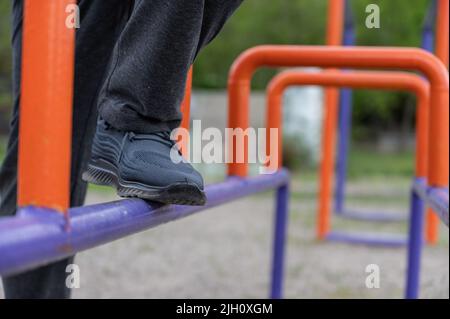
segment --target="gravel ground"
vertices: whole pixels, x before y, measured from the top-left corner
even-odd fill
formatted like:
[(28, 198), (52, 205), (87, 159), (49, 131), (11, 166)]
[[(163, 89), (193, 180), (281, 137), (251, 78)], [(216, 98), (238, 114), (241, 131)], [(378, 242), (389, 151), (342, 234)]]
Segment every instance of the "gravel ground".
[[(268, 193), (239, 201), (214, 209), (79, 254), (76, 261), (81, 270), (81, 287), (73, 292), (74, 298), (264, 298), (268, 296), (273, 212), (272, 195)], [(405, 249), (372, 248), (331, 243), (321, 243), (314, 240), (314, 201), (304, 200), (292, 200), (290, 224), (285, 296), (289, 298), (401, 298), (405, 279)], [(433, 247), (427, 247), (424, 252), (421, 285), (421, 298), (449, 298), (449, 264), (448, 229), (442, 228), (440, 245)], [(367, 289), (365, 283), (367, 274), (365, 270), (368, 264), (377, 264), (380, 268), (380, 289)], [(100, 192), (90, 192), (89, 203), (115, 199), (110, 195)], [(404, 226), (383, 226), (378, 229), (404, 230)], [(358, 227), (349, 222), (338, 222), (337, 226)], [(366, 229), (374, 227), (365, 225)]]

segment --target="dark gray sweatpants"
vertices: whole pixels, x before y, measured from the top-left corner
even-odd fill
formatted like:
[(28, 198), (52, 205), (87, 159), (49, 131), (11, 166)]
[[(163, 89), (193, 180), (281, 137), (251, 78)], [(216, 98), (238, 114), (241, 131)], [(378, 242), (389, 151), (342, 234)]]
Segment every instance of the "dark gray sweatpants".
[[(145, 133), (173, 129), (179, 125), (181, 118), (179, 107), (183, 97), (187, 71), (200, 50), (215, 37), (229, 17), (244, 0), (80, 0), (81, 26), (76, 35), (76, 55), (71, 184), (71, 206), (83, 206), (87, 185), (80, 178), (89, 158), (90, 146), (98, 113), (113, 126), (121, 130)], [(14, 215), (16, 209), (18, 128), (20, 95), (23, 0), (13, 0), (13, 33), (12, 37), (13, 53), (13, 89), (14, 107), (6, 157), (0, 170), (0, 216)], [(3, 279), (6, 298), (70, 298), (70, 291), (65, 287), (66, 266), (74, 260), (70, 258), (32, 271)]]

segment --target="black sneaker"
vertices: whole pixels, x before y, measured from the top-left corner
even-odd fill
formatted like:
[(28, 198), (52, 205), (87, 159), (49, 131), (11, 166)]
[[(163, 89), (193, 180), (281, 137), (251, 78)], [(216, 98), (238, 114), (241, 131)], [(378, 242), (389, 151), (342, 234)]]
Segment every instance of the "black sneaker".
[(202, 176), (188, 163), (184, 160), (180, 152), (176, 148), (175, 142), (170, 139), (170, 132), (147, 134), (137, 134), (116, 130), (103, 120), (98, 120), (97, 129), (93, 142), (91, 158), (87, 171), (83, 175), (83, 180), (94, 184), (112, 186), (117, 189), (117, 194), (122, 197), (135, 197), (167, 204), (190, 205), (204, 205), (206, 201)]

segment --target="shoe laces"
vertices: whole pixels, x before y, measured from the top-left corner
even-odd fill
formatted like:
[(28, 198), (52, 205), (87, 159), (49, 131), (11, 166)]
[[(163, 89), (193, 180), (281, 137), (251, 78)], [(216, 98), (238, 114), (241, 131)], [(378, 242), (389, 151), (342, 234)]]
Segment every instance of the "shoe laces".
[[(167, 145), (169, 145), (169, 143), (171, 147), (177, 143), (171, 139), (171, 133), (168, 131), (161, 131), (163, 132), (159, 132), (148, 134), (137, 134), (133, 132), (129, 132), (128, 131), (127, 136), (130, 142), (132, 142), (136, 140), (150, 140), (158, 142)], [(159, 137), (159, 139), (156, 139), (155, 136)]]

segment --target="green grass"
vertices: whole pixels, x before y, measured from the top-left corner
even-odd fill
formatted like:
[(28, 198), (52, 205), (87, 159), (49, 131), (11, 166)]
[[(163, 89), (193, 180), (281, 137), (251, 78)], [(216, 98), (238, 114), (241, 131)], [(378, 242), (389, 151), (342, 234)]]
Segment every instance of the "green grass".
[[(354, 147), (349, 156), (348, 171), (348, 179), (352, 181), (364, 179), (365, 180), (382, 180), (387, 178), (391, 181), (403, 183), (401, 182), (406, 179), (410, 180), (413, 176), (414, 172), (414, 155), (412, 151), (389, 153), (381, 153), (374, 150), (358, 147), (360, 148)], [(318, 168), (310, 168), (301, 167), (293, 174), (302, 176), (299, 178), (304, 181), (313, 181), (318, 179)]]
[[(384, 204), (400, 204), (404, 203), (408, 201), (408, 196), (386, 196), (362, 194), (358, 195), (354, 194), (350, 194), (345, 197), (347, 201), (352, 204), (378, 204), (381, 197)], [(309, 200), (314, 201), (317, 197), (317, 193), (307, 193), (294, 191), (290, 193), (293, 200), (301, 200), (299, 201)]]
[(354, 178), (355, 179), (370, 177), (377, 177), (381, 176), (392, 177), (403, 177), (412, 178), (414, 171), (414, 156), (413, 152), (400, 152), (385, 154), (371, 150), (367, 150), (360, 148), (361, 149), (356, 149), (351, 152), (349, 158), (349, 162), (348, 175), (350, 179)]
[(102, 186), (93, 184), (89, 184), (88, 186), (88, 190), (91, 191), (102, 194), (107, 195), (113, 194), (115, 193), (115, 189), (111, 187), (107, 186)]

